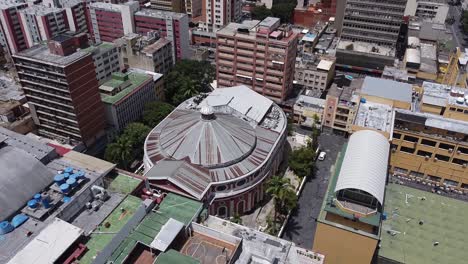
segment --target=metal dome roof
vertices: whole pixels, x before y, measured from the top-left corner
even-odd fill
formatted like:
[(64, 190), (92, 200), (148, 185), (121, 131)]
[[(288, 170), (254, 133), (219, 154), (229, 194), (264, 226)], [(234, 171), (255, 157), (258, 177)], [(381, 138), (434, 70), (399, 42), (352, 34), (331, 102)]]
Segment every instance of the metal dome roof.
[(175, 159), (189, 159), (191, 163), (201, 165), (205, 167), (212, 168), (228, 165), (237, 162), (251, 153), (256, 144), (255, 130), (250, 124), (237, 117), (227, 114), (216, 114), (216, 117), (208, 121), (201, 118), (199, 112), (192, 112), (180, 116), (172, 120), (163, 127), (161, 131), (159, 143), (163, 152)]

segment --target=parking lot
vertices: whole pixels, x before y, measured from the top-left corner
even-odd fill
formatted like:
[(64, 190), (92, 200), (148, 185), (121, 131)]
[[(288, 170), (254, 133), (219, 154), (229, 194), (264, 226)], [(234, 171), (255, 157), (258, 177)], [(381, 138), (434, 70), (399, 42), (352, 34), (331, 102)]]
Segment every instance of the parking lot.
[(308, 249), (312, 248), (316, 225), (315, 219), (318, 217), (324, 196), (328, 185), (328, 181), (332, 167), (334, 164), (338, 153), (346, 141), (345, 137), (323, 133), (319, 138), (319, 143), (321, 147), (321, 151), (325, 151), (327, 154), (325, 160), (316, 162), (316, 177), (313, 179), (309, 179), (306, 183), (298, 201), (298, 208), (293, 212), (284, 232), (283, 238), (291, 241), (302, 247)]

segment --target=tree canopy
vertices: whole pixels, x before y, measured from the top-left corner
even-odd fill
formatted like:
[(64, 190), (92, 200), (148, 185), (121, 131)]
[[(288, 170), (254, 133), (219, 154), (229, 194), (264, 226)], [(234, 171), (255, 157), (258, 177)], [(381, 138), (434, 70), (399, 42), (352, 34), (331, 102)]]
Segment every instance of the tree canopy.
[(208, 62), (202, 61), (202, 62), (191, 60), (182, 60), (177, 62), (174, 68), (167, 76), (165, 82), (165, 95), (168, 102), (173, 105), (178, 105), (185, 100), (200, 93), (211, 91), (210, 84), (215, 79), (216, 69)]
[(143, 116), (143, 123), (151, 128), (155, 127), (156, 126), (169, 114), (173, 111), (174, 107), (168, 103), (157, 101), (154, 102), (150, 102), (146, 104), (144, 109)]
[(297, 176), (301, 178), (311, 176), (313, 172), (315, 163), (314, 164), (315, 156), (315, 151), (309, 143), (307, 146), (303, 146), (299, 148), (292, 151), (289, 157), (288, 163), (290, 168)]
[(269, 223), (270, 229), (269, 228), (270, 233), (274, 234), (278, 231), (277, 228), (278, 217), (280, 213), (281, 214), (286, 215), (290, 210), (294, 209), (297, 205), (297, 196), (289, 179), (284, 177), (278, 176), (273, 176), (267, 183), (267, 187), (266, 191), (274, 200), (274, 219)]
[(262, 20), (269, 16), (280, 18), (282, 23), (291, 23), (294, 10), (297, 5), (297, 0), (274, 0), (271, 9), (269, 9), (263, 5), (261, 6), (256, 6), (252, 11), (252, 19)]

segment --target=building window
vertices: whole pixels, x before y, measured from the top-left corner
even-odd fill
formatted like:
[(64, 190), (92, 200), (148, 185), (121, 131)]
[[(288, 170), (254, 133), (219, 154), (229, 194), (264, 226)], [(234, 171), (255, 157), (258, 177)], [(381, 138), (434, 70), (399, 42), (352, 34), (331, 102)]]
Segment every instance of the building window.
[(244, 200), (240, 200), (237, 204), (237, 214), (240, 215), (244, 214), (245, 208), (245, 202)]
[(217, 211), (217, 215), (220, 217), (226, 217), (227, 215), (227, 207), (225, 205), (221, 205), (223, 206), (218, 207)]
[(416, 137), (411, 136), (407, 135), (405, 135), (404, 138), (405, 141), (413, 142), (417, 142), (418, 140), (418, 138)]
[(448, 150), (451, 149), (453, 150), (454, 149), (454, 145), (447, 144), (443, 143), (440, 143), (439, 146), (439, 148)]
[(429, 157), (429, 159), (432, 155), (432, 153), (426, 151), (418, 150), (417, 153), (418, 156)]
[(401, 146), (400, 151), (408, 153), (413, 154), (415, 150), (414, 148), (410, 148)]
[(221, 185), (216, 187), (216, 191), (223, 191), (227, 189), (226, 185)]
[(454, 163), (460, 165), (468, 164), (468, 161), (466, 161), (461, 159), (453, 158), (452, 163)]
[(431, 140), (423, 139), (421, 140), (421, 144), (434, 147), (435, 145), (436, 147), (436, 142)]
[(432, 181), (439, 182), (440, 182), (441, 178), (436, 176), (428, 175), (428, 179)]
[(446, 185), (450, 186), (454, 186), (454, 187), (458, 186), (459, 183), (456, 181), (445, 179), (443, 183)]
[(422, 178), (424, 177), (424, 173), (417, 172), (415, 171), (411, 171), (409, 174), (410, 176)]
[(468, 148), (458, 147), (458, 151), (459, 151), (464, 154), (468, 154)]
[(448, 162), (450, 159), (450, 157), (438, 154), (436, 154), (435, 157), (436, 158), (441, 161), (443, 161)]
[(406, 174), (409, 172), (407, 171), (409, 170), (398, 167), (394, 167), (393, 172), (394, 170), (394, 173), (402, 174)]
[(466, 183), (462, 183), (461, 188), (468, 189), (468, 184)]
[(393, 133), (393, 138), (398, 139), (402, 138), (401, 137), (401, 134), (399, 133)]

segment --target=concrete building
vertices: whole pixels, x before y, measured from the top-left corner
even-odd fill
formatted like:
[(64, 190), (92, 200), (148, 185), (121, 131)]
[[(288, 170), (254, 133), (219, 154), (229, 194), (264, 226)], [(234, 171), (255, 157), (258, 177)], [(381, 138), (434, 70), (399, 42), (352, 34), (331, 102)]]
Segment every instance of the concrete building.
[(120, 72), (122, 67), (121, 66), (121, 60), (120, 53), (118, 48), (115, 44), (106, 42), (101, 42), (100, 44), (94, 45), (82, 50), (85, 52), (88, 52), (92, 54), (93, 61), (95, 66), (97, 81), (101, 84), (111, 78), (111, 74), (115, 72)]
[(329, 181), (328, 187), (317, 222), (313, 246), (313, 251), (322, 253), (326, 258), (326, 263), (332, 264), (351, 263), (371, 263), (379, 243), (380, 234), (386, 232), (382, 226), (382, 218), (387, 171), (390, 146), (388, 139), (375, 131), (364, 130), (353, 133), (337, 160), (337, 166)]
[(19, 17), (21, 26), (27, 47), (31, 47), (44, 41), (49, 40), (68, 30), (69, 30), (68, 22), (65, 10), (60, 8), (48, 7), (41, 5), (35, 5), (24, 9), (19, 12)]
[(407, 16), (418, 17), (425, 21), (435, 23), (444, 24), (448, 14), (449, 10), (449, 6), (445, 0), (407, 0), (407, 3), (404, 15)]
[(279, 18), (268, 17), (262, 21), (255, 20), (247, 21), (242, 24), (232, 23), (221, 30), (217, 32), (216, 64), (217, 68), (217, 88), (228, 87), (235, 85), (245, 85), (257, 92), (279, 103), (285, 100), (292, 90), (294, 78), (294, 66), (297, 48), (297, 33), (293, 32), (290, 26), (286, 25), (280, 26), (280, 22)]
[(393, 65), (395, 54), (396, 46), (400, 32), (400, 28), (403, 23), (403, 18), (407, 0), (385, 0), (381, 1), (377, 4), (359, 0), (340, 1), (346, 4), (343, 13), (337, 12), (337, 22), (342, 21), (342, 27), (338, 29), (338, 33), (341, 37), (340, 43), (337, 49), (337, 63), (340, 64), (383, 70), (385, 65)]
[(89, 15), (91, 23), (92, 35), (96, 44), (105, 41), (110, 42), (125, 35), (125, 34), (134, 33), (135, 25), (134, 18), (134, 14), (139, 8), (139, 3), (135, 1), (131, 1), (123, 4), (115, 4), (98, 2), (89, 4)]
[(104, 104), (107, 123), (108, 136), (117, 135), (130, 123), (140, 119), (142, 116), (145, 104), (157, 99), (154, 89), (154, 85), (152, 76), (146, 74), (132, 73), (112, 73), (112, 79), (106, 82), (99, 87), (101, 98)]
[(191, 17), (192, 18), (196, 18), (201, 16), (203, 8), (202, 9), (203, 1), (204, 0), (185, 0), (185, 13)]
[(62, 7), (66, 13), (68, 26), (70, 31), (80, 33), (88, 33), (88, 27), (86, 19), (87, 13), (86, 5), (86, 1), (78, 0), (64, 0), (62, 3)]
[(159, 32), (160, 36), (172, 42), (172, 55), (174, 62), (182, 59), (186, 59), (190, 57), (189, 44), (189, 17), (185, 14), (147, 9), (143, 9), (135, 13), (135, 33), (146, 35), (150, 32)]
[(203, 6), (202, 11), (202, 16), (204, 20), (200, 22), (199, 26), (202, 31), (209, 32), (216, 32), (225, 26), (232, 22), (240, 22), (242, 14), (242, 1), (238, 0), (206, 0), (202, 2)]
[(331, 0), (309, 1), (299, 0), (293, 14), (293, 23), (296, 25), (300, 25), (305, 27), (309, 27), (319, 22), (326, 22), (335, 17), (337, 12), (337, 7), (340, 2), (344, 2), (346, 1), (335, 0)]
[(301, 57), (296, 58), (294, 78), (295, 83), (301, 85), (306, 89), (312, 91), (320, 97), (321, 94), (326, 91), (328, 87), (333, 80), (335, 73), (335, 57), (330, 57), (308, 56), (304, 55)]
[(98, 90), (98, 82), (96, 76), (95, 68), (91, 53), (75, 50), (79, 47), (83, 47), (81, 42), (75, 38), (64, 35), (60, 35), (46, 45), (37, 45), (13, 56), (21, 85), (26, 95), (31, 113), (40, 135), (51, 138), (56, 138), (77, 143), (83, 143), (88, 146), (92, 145), (95, 141), (103, 135), (104, 127), (104, 118), (103, 109)]
[(225, 217), (241, 215), (255, 208), (265, 197), (265, 183), (277, 170), (283, 158), (283, 149), (286, 138), (286, 115), (276, 104), (245, 86), (238, 86), (225, 89), (216, 89), (208, 95), (191, 98), (180, 105), (149, 134), (145, 143), (145, 175), (152, 187), (165, 192), (175, 192), (193, 199), (205, 202), (209, 205), (209, 214)]
[(25, 2), (17, 0), (8, 0), (0, 2), (0, 16), (1, 32), (0, 43), (3, 49), (7, 51), (8, 54), (13, 54), (27, 48), (23, 32), (21, 28), (19, 13), (20, 10), (24, 9), (28, 6)]
[(185, 13), (185, 1), (183, 0), (151, 0), (150, 3), (151, 3), (150, 8), (156, 10), (162, 11), (166, 11), (180, 13)]
[(150, 34), (147, 36), (143, 36), (136, 34), (129, 34), (113, 42), (119, 47), (121, 53), (120, 56), (122, 64), (124, 68), (138, 68), (144, 70), (163, 74), (167, 74), (172, 68), (174, 64), (174, 60), (172, 56), (172, 42), (164, 38), (161, 38)]
[[(315, 97), (314, 98), (314, 94), (309, 95), (307, 90), (303, 90), (296, 100), (293, 107), (294, 121), (304, 127), (311, 128), (315, 125), (316, 127), (320, 127), (322, 122), (323, 114), (326, 102), (326, 100)], [(318, 118), (318, 124), (315, 123), (315, 118)]]
[(163, 74), (162, 74), (155, 72), (144, 70), (137, 68), (130, 68), (126, 69), (128, 73), (132, 73), (145, 74), (151, 76), (153, 79), (154, 90), (156, 95), (156, 99), (160, 101), (164, 101), (165, 97), (164, 92), (164, 81)]

